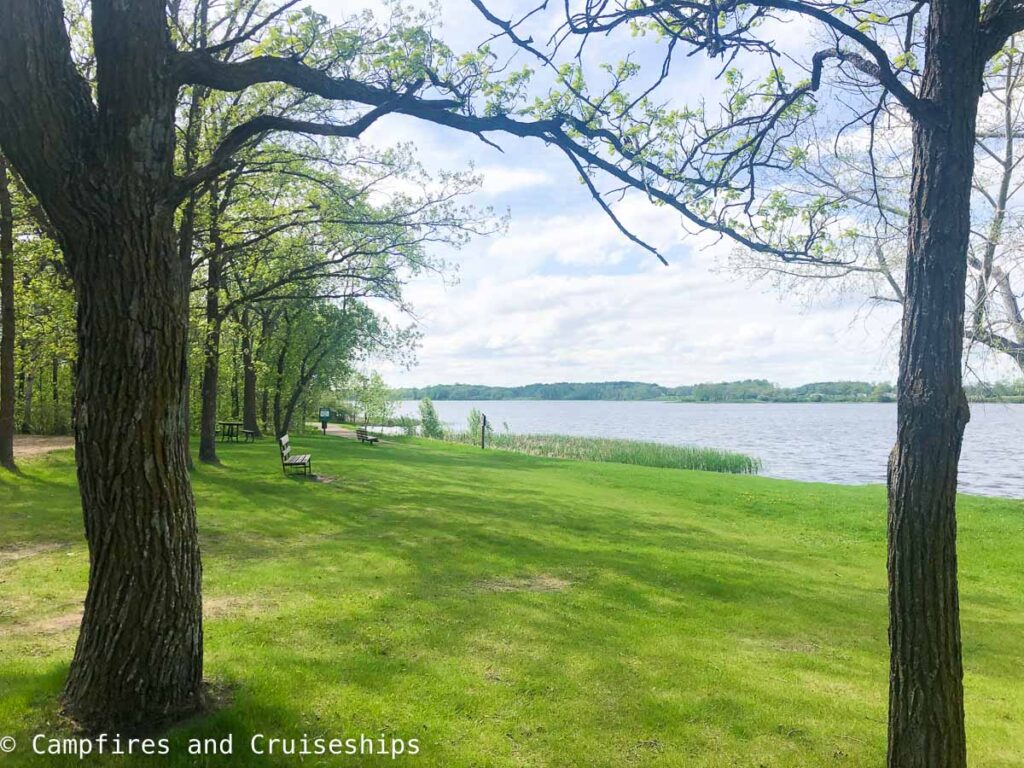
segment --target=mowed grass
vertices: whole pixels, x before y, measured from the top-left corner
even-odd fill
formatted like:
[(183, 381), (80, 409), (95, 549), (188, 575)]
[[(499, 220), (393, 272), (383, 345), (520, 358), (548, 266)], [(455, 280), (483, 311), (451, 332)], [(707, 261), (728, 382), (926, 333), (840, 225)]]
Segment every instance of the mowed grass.
[[(763, 478), (542, 459), (431, 441), (394, 439), (373, 447), (337, 438), (295, 437), (295, 450), (312, 453), (314, 469), (331, 483), (283, 478), (273, 441), (222, 447), (223, 468), (199, 468), (194, 475), (205, 559), (206, 676), (231, 694), (223, 709), (171, 731), (172, 757), (103, 758), (87, 765), (420, 766), (748, 766), (752, 767), (879, 766), (884, 762), (887, 668), (883, 489), (793, 483)], [(61, 734), (55, 704), (72, 652), (88, 570), (71, 455), (65, 453), (24, 464), (22, 478), (0, 477), (0, 735), (14, 734), (21, 746), (3, 765), (79, 765), (78, 760), (32, 756), (27, 742), (34, 733)], [(959, 534), (970, 764), (988, 767), (1024, 765), (1024, 503), (964, 497)], [(254, 735), (350, 737), (361, 733), (420, 740), (420, 755), (408, 758), (252, 756), (247, 741)], [(188, 737), (221, 737), (234, 734), (234, 758), (190, 758), (183, 749)]]

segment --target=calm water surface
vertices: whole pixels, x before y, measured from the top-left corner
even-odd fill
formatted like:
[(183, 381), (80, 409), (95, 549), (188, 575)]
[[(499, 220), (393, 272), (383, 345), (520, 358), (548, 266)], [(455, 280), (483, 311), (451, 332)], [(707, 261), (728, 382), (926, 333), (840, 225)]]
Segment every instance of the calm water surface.
[[(453, 427), (464, 427), (467, 414), (474, 407), (482, 410), (499, 431), (505, 422), (514, 433), (554, 433), (598, 437), (629, 438), (673, 444), (699, 445), (742, 452), (762, 459), (764, 476), (845, 484), (885, 483), (887, 457), (895, 436), (896, 405), (892, 404), (690, 404), (650, 402), (569, 401), (435, 401), (440, 418)], [(1024, 498), (1024, 404), (972, 404), (960, 468), (960, 490), (969, 493)], [(402, 402), (399, 413), (416, 415), (418, 403)]]

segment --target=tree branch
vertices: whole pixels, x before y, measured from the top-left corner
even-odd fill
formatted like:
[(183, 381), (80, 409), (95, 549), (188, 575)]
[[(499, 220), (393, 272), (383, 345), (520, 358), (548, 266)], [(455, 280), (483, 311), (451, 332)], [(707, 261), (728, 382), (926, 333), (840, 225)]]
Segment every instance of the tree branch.
[(398, 105), (418, 87), (418, 82), (405, 92), (379, 105), (351, 123), (343, 124), (320, 123), (293, 119), (275, 115), (259, 115), (232, 129), (216, 148), (210, 161), (184, 177), (180, 177), (173, 186), (170, 197), (175, 204), (184, 199), (193, 189), (218, 175), (230, 167), (233, 156), (253, 138), (275, 131), (282, 131), (327, 136), (357, 138), (380, 117), (395, 110)]
[(1024, 0), (995, 0), (986, 7), (980, 22), (981, 54), (985, 62), (994, 56), (1001, 50), (1012, 35), (1024, 29)]
[[(0, 4), (0, 116), (0, 148), (53, 220), (58, 210), (76, 209), (76, 182), (83, 178), (84, 166), (95, 159), (94, 130), (97, 116), (88, 85), (75, 68), (64, 23), (62, 3), (57, 0), (3, 0)], [(65, 232), (71, 230), (72, 221), (54, 221)]]

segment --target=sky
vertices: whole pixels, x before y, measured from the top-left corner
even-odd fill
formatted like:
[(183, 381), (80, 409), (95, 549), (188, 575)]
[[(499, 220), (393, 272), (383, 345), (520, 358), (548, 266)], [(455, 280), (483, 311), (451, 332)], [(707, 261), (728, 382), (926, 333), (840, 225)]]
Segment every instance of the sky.
[[(415, 367), (407, 368), (379, 360), (372, 363), (392, 386), (406, 387), (455, 382), (507, 386), (538, 382), (625, 380), (652, 381), (666, 386), (761, 377), (784, 386), (826, 380), (894, 381), (896, 370), (899, 310), (894, 306), (874, 307), (855, 297), (821, 296), (813, 300), (781, 294), (769, 284), (754, 282), (727, 269), (732, 245), (704, 234), (687, 234), (677, 214), (632, 198), (617, 210), (630, 227), (660, 248), (670, 263), (667, 267), (623, 237), (593, 201), (564, 157), (539, 142), (497, 137), (502, 153), (473, 138), (398, 115), (379, 121), (363, 139), (382, 146), (411, 140), (427, 170), (476, 168), (484, 180), (471, 202), (510, 214), (506, 232), (475, 240), (459, 252), (438, 251), (438, 255), (458, 264), (457, 283), (447, 284), (434, 274), (416, 278), (406, 289), (422, 338)], [(492, 32), (468, 0), (442, 0), (442, 38), (458, 51), (472, 49)], [(687, 93), (714, 92), (713, 64), (695, 59), (676, 74)], [(318, 9), (338, 19), (359, 4), (335, 0), (317, 0)]]

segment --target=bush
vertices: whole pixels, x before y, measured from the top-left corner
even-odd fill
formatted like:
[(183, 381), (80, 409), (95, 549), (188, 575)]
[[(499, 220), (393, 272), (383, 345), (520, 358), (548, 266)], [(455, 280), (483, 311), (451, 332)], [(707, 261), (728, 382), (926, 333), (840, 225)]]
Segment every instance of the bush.
[(420, 422), (420, 431), (422, 436), (433, 439), (441, 439), (443, 436), (443, 428), (433, 403), (429, 397), (424, 397), (419, 404)]
[[(470, 437), (470, 442), (473, 442), (475, 437), (475, 442), (479, 443), (480, 439), (484, 416), (478, 409), (474, 408), (469, 412), (467, 419), (467, 432)], [(493, 431), (492, 425), (488, 422), (486, 429), (487, 434), (486, 436), (487, 442), (490, 442)]]

